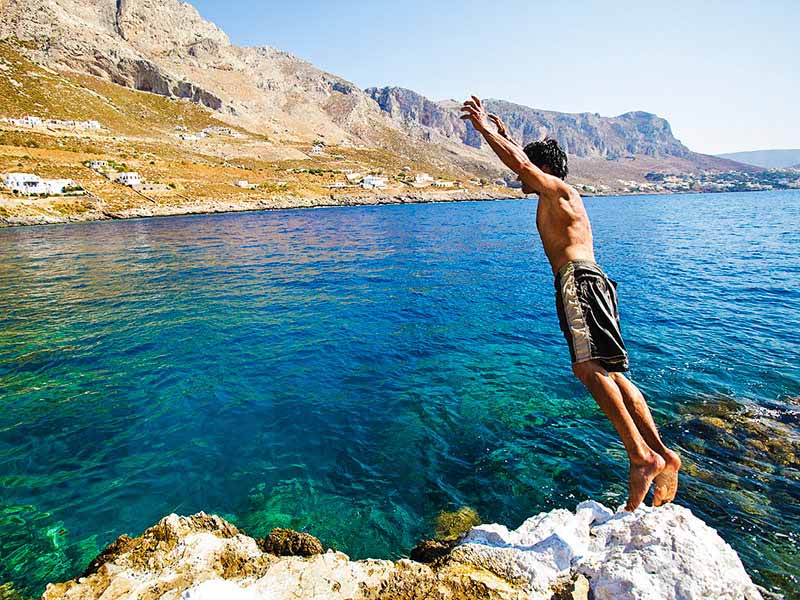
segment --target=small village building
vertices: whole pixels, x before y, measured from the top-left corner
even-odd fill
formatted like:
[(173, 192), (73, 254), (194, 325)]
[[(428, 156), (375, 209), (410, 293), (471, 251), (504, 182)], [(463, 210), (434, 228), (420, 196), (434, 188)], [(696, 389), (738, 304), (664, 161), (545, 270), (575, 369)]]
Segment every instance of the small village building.
[(51, 195), (60, 195), (66, 193), (67, 188), (76, 187), (76, 185), (74, 181), (70, 179), (45, 179), (41, 181), (46, 190), (44, 193)]
[(18, 121), (18, 124), (29, 127), (42, 127), (43, 123), (42, 119), (38, 117), (28, 115)]
[(433, 182), (433, 186), (435, 187), (444, 188), (455, 187), (456, 183), (452, 181), (448, 181), (438, 180)]
[(426, 173), (420, 173), (415, 176), (414, 183), (416, 186), (421, 187), (431, 185), (434, 181), (433, 177)]
[(25, 195), (59, 195), (64, 194), (67, 188), (75, 186), (75, 181), (68, 179), (43, 179), (33, 174), (25, 173), (8, 173), (3, 178), (3, 183), (5, 187), (13, 192)]
[(367, 189), (384, 189), (387, 185), (387, 180), (385, 177), (381, 177), (373, 175), (367, 175), (361, 182), (362, 188)]
[(321, 156), (324, 152), (324, 146), (320, 144), (316, 144), (311, 148), (310, 155), (313, 156)]
[(252, 183), (251, 183), (247, 180), (240, 180), (235, 183), (236, 186), (240, 188), (252, 190), (258, 188), (258, 184)]
[(133, 187), (141, 184), (142, 182), (140, 175), (136, 172), (122, 172), (117, 175), (116, 181), (124, 185)]
[(14, 191), (14, 190), (19, 191), (22, 189), (26, 182), (38, 182), (40, 178), (35, 175), (27, 173), (8, 173), (3, 176), (3, 185), (8, 189)]
[(93, 170), (100, 170), (108, 168), (108, 162), (103, 160), (94, 160), (89, 162), (89, 168)]

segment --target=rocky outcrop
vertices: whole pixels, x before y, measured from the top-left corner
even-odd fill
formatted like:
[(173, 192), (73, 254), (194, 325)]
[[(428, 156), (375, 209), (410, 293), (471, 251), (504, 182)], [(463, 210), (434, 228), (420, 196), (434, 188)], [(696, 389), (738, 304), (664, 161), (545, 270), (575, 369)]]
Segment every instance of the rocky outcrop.
[(450, 559), (483, 567), (506, 580), (519, 583), (532, 598), (550, 598), (551, 591), (559, 581), (572, 581), (580, 576), (587, 579), (593, 600), (681, 600), (685, 599), (750, 600), (761, 598), (760, 592), (748, 577), (737, 554), (720, 538), (717, 532), (692, 515), (688, 509), (675, 505), (660, 508), (642, 507), (634, 513), (615, 513), (598, 503), (590, 501), (580, 504), (575, 512), (556, 510), (530, 518), (513, 532), (501, 525), (485, 525), (473, 528), (462, 542), (450, 553)]
[[(313, 553), (309, 556), (279, 556), (263, 551), (263, 546), (221, 518), (200, 513), (190, 517), (168, 516), (138, 538), (121, 537), (103, 552), (78, 579), (48, 586), (42, 600), (146, 600), (209, 599), (285, 600), (294, 599), (357, 600), (428, 599), (432, 600), (487, 599), (528, 600), (593, 599), (598, 600), (755, 600), (762, 597), (745, 572), (736, 553), (710, 528), (684, 508), (674, 505), (616, 514), (596, 502), (583, 502), (574, 513), (559, 509), (530, 518), (514, 531), (500, 525), (473, 526), (450, 551), (427, 565), (405, 559), (396, 562), (372, 559), (353, 561), (340, 552)], [(312, 540), (283, 532), (276, 535), (294, 546), (301, 540), (317, 549)]]
[(259, 547), (265, 552), (271, 553), (280, 556), (303, 556), (308, 557), (323, 553), (324, 549), (319, 540), (310, 534), (295, 531), (290, 529), (280, 528), (274, 528), (268, 537), (262, 540), (257, 540)]

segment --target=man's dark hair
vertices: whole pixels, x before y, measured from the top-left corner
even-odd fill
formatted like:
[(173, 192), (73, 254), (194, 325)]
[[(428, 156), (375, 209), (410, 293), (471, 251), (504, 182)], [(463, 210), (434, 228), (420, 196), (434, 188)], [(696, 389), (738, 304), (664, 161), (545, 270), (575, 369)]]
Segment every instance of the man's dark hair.
[(544, 140), (532, 142), (524, 147), (524, 152), (533, 164), (540, 168), (547, 167), (551, 174), (563, 180), (567, 178), (568, 172), (567, 155), (561, 148), (556, 140), (551, 138), (545, 138)]

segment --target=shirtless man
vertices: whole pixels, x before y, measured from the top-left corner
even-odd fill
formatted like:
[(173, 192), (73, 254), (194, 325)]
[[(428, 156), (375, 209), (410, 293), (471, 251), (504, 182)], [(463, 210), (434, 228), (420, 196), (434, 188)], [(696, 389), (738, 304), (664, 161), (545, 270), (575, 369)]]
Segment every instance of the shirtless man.
[(524, 149), (511, 139), (499, 117), (488, 114), (478, 97), (472, 96), (462, 107), (462, 118), (471, 121), (503, 163), (517, 174), (524, 194), (538, 194), (537, 228), (555, 277), (556, 304), (560, 325), (570, 349), (573, 373), (584, 384), (618, 432), (629, 458), (629, 490), (626, 511), (633, 511), (641, 504), (652, 484), (654, 488), (653, 505), (658, 506), (673, 500), (677, 491), (681, 459), (662, 442), (644, 397), (636, 386), (621, 373), (628, 370), (628, 357), (620, 332), (617, 304), (616, 283), (609, 279), (595, 261), (591, 226), (580, 195), (564, 181), (568, 172), (566, 155), (553, 139), (530, 143)]

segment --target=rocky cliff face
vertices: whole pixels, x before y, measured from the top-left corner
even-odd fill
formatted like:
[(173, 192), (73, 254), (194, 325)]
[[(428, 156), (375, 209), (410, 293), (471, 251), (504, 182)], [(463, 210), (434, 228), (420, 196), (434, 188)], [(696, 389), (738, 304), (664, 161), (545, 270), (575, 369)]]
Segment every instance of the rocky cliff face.
[(470, 124), (462, 120), (457, 109), (434, 102), (411, 90), (397, 87), (387, 87), (383, 88), (369, 88), (364, 91), (395, 121), (407, 127), (419, 129), (427, 140), (433, 140), (437, 134), (452, 140), (456, 140), (474, 148), (481, 148), (481, 137)]
[[(488, 110), (497, 114), (505, 121), (512, 136), (522, 144), (548, 136), (555, 138), (569, 154), (589, 158), (617, 159), (629, 155), (642, 155), (654, 157), (689, 157), (690, 151), (674, 137), (666, 120), (646, 112), (631, 112), (615, 117), (604, 117), (591, 113), (573, 114), (539, 110), (500, 100), (484, 100)], [(436, 134), (452, 139), (456, 139), (469, 146), (481, 147), (480, 137), (474, 129), (459, 118), (458, 104), (453, 101), (433, 102), (409, 89), (383, 87), (364, 90), (397, 122), (426, 129), (431, 137)]]
[(318, 541), (306, 534), (276, 529), (267, 540), (254, 540), (221, 518), (200, 513), (190, 517), (168, 516), (138, 538), (122, 536), (101, 553), (78, 579), (48, 586), (42, 600), (178, 600), (214, 600), (222, 597), (234, 600), (287, 600), (301, 598), (312, 600), (589, 600), (758, 600), (762, 596), (747, 576), (737, 555), (715, 532), (683, 507), (642, 508), (635, 513), (614, 513), (596, 502), (583, 502), (576, 511), (556, 510), (530, 518), (513, 532), (498, 524), (473, 527), (459, 542), (438, 545), (445, 548), (428, 565), (406, 559), (396, 562), (377, 560), (350, 561), (346, 555), (330, 550), (324, 554)]
[(556, 138), (567, 152), (576, 156), (617, 159), (629, 155), (642, 155), (654, 157), (687, 157), (691, 152), (673, 136), (669, 123), (664, 119), (646, 112), (631, 112), (615, 117), (603, 117), (595, 113), (584, 113), (572, 114), (538, 110), (500, 100), (489, 100), (486, 105), (489, 110), (498, 114), (506, 123), (512, 136), (524, 143), (547, 136)]
[(0, 38), (14, 38), (25, 42), (30, 56), (40, 63), (101, 76), (121, 85), (201, 103), (256, 131), (304, 139), (322, 137), (334, 142), (352, 136), (370, 139), (392, 124), (362, 91), (345, 80), (320, 70), (289, 54), (268, 47), (242, 48), (234, 46), (218, 27), (202, 18), (190, 4), (174, 0), (7, 0), (0, 4)]

